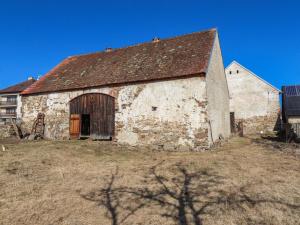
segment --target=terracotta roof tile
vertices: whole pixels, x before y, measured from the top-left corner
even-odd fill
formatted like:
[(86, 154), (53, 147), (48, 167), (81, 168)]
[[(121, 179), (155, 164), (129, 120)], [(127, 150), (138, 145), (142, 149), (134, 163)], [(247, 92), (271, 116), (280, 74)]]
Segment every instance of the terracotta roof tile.
[(117, 49), (107, 52), (102, 52), (70, 57), (64, 60), (29, 88), (25, 90), (22, 94), (30, 94), (71, 90), (85, 88), (136, 82), (150, 81), (164, 79), (168, 79), (204, 73), (206, 72), (216, 33), (215, 29), (207, 31), (194, 33), (186, 35), (154, 42), (145, 43), (129, 47)]
[(28, 80), (17, 84), (6, 88), (1, 90), (0, 89), (0, 94), (4, 94), (19, 93), (23, 91), (32, 85), (36, 80), (32, 79), (30, 80)]

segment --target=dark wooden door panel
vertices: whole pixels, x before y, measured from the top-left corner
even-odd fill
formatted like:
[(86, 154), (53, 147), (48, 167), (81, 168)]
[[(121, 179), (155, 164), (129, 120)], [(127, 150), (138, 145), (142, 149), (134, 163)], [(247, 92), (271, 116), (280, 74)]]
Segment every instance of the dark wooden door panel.
[(70, 113), (73, 114), (85, 115), (89, 115), (90, 121), (90, 136), (97, 139), (107, 139), (111, 138), (114, 134), (114, 130), (115, 106), (114, 98), (108, 95), (102, 94), (98, 94), (94, 93), (92, 94), (86, 94), (78, 97), (74, 99), (70, 102)]

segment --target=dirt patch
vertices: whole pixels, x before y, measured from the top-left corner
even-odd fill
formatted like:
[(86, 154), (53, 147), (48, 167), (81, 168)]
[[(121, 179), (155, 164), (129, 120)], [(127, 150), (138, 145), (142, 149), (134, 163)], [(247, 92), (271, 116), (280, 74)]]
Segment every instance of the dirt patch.
[(268, 136), (264, 137), (260, 137), (252, 138), (252, 143), (259, 145), (271, 150), (279, 151), (287, 153), (297, 154), (300, 155), (300, 143), (288, 143), (286, 142), (282, 139), (277, 137), (271, 136)]
[(7, 144), (9, 150), (1, 152), (0, 171), (0, 224), (34, 224), (38, 225), (53, 224), (110, 224), (114, 225), (125, 224), (131, 225), (144, 224), (148, 225), (161, 224), (198, 225), (245, 224), (295, 225), (300, 224), (300, 157), (295, 154), (288, 154), (284, 151), (276, 151), (265, 142), (261, 143), (256, 139), (234, 138), (224, 145), (207, 152), (160, 152), (149, 149), (130, 149), (113, 145), (108, 142), (74, 141), (58, 142), (46, 141), (14, 144)]

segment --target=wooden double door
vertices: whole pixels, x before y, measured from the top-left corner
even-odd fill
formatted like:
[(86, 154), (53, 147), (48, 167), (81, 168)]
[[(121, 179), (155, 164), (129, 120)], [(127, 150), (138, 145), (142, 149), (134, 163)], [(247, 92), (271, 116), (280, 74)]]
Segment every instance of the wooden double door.
[(78, 97), (74, 99), (70, 102), (70, 137), (74, 139), (90, 137), (94, 139), (112, 139), (114, 134), (115, 120), (115, 102), (113, 97), (105, 94), (91, 93), (93, 94), (85, 94)]

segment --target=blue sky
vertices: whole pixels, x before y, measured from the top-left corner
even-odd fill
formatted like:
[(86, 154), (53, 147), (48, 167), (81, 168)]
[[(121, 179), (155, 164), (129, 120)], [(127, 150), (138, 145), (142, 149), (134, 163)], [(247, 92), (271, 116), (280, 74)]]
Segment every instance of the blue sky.
[(291, 84), (300, 83), (300, 1), (252, 0), (237, 1), (231, 0), (194, 1), (190, 0), (161, 0), (141, 1), (133, 0), (123, 1), (69, 0), (25, 0), (3, 0), (0, 4), (0, 88), (25, 80), (30, 75), (36, 76), (44, 74), (67, 56), (98, 51), (101, 51), (107, 47), (115, 48), (134, 44), (149, 41), (155, 36), (165, 38), (216, 27), (219, 32), (225, 67), (234, 59), (260, 76), (279, 88), (284, 84)]

